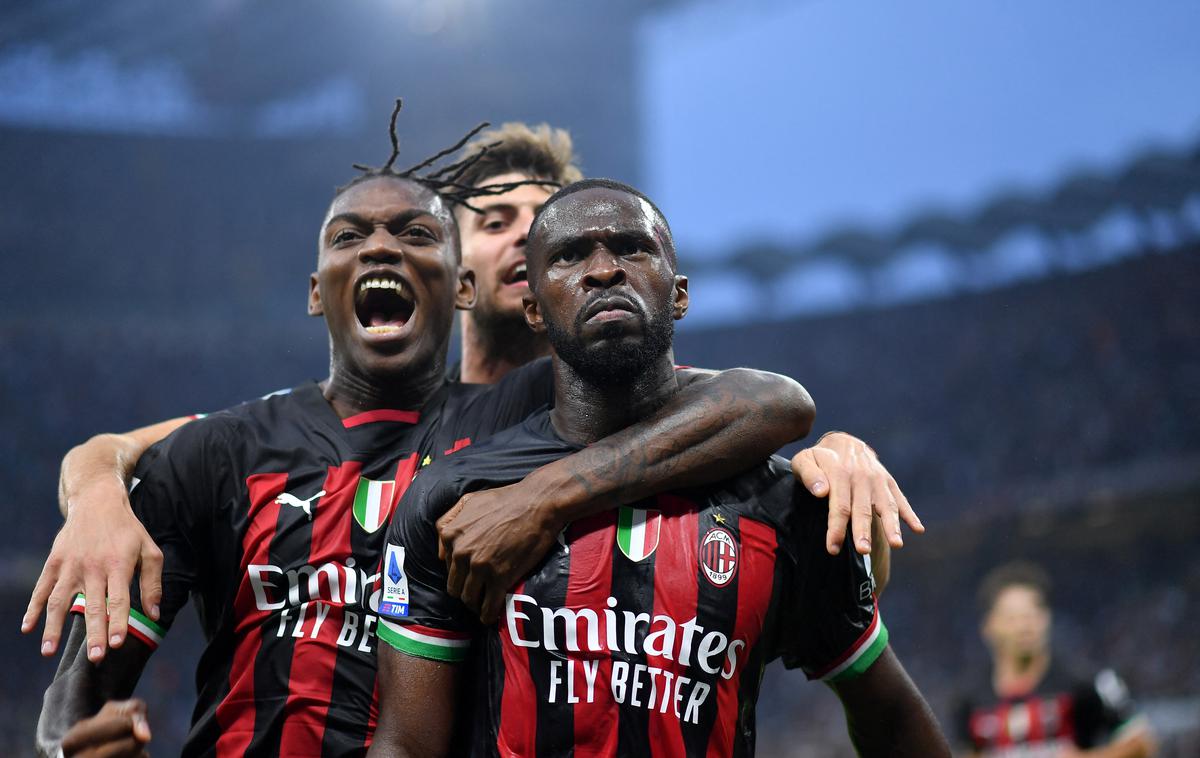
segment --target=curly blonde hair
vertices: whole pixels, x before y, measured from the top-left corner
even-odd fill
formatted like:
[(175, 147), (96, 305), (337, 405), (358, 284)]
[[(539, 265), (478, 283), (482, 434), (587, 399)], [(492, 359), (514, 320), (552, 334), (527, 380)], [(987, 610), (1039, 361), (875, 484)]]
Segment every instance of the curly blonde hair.
[(582, 179), (583, 175), (577, 164), (579, 160), (574, 152), (571, 136), (565, 129), (551, 127), (544, 123), (533, 126), (518, 122), (507, 122), (496, 128), (480, 132), (465, 148), (462, 154), (464, 160), (488, 149), (458, 180), (462, 185), (478, 187), (488, 179), (510, 173), (520, 173), (530, 178), (553, 182), (563, 186)]

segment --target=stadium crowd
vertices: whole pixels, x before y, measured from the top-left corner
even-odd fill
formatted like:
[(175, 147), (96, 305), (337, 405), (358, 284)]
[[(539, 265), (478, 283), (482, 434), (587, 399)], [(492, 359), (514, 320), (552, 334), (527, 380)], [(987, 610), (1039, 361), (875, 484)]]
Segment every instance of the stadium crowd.
[[(1200, 452), (1200, 307), (1200, 253), (1186, 249), (982, 294), (823, 318), (681, 334), (676, 342), (679, 362), (716, 367), (743, 364), (784, 372), (802, 380), (818, 401), (818, 429), (849, 428), (872, 442), (932, 529), (923, 542), (955, 540), (957, 524), (1000, 524), (1016, 510), (1051, 506), (1055, 526), (1068, 530), (1102, 491), (1126, 507), (1137, 507), (1141, 494), (1170, 490), (1195, 500), (1200, 492), (1195, 463)], [(60, 521), (54, 496), (58, 460), (69, 446), (99, 431), (116, 430), (183, 413), (218, 408), (277, 388), (295, 377), (321, 375), (322, 337), (318, 324), (260, 320), (253, 325), (219, 315), (146, 324), (115, 317), (66, 324), (13, 318), (0, 324), (0, 393), (10, 434), (0, 437), (0, 464), (13, 508), (0, 538), (5, 551), (4, 706), (0, 711), (0, 754), (29, 754), (40, 693), (52, 671), (36, 654), (36, 640), (16, 635), (17, 619), (42, 558), (30, 545), (48, 546)], [(1095, 547), (1039, 553), (1056, 579), (1055, 643), (1085, 659), (1118, 669), (1141, 700), (1193, 698), (1200, 692), (1200, 644), (1189, 631), (1200, 626), (1200, 560), (1186, 549), (1131, 539), (1120, 545), (1120, 561), (1104, 566), (1106, 582), (1094, 580), (1107, 555)], [(895, 580), (882, 604), (896, 647), (949, 730), (960, 673), (983, 660), (971, 583), (1004, 553), (1006, 536), (998, 527), (987, 551), (957, 553), (962, 568), (949, 586), (937, 560), (920, 558), (922, 546), (910, 540), (916, 559), (898, 556)], [(835, 700), (821, 689), (775, 670), (764, 685), (760, 755), (834, 755), (847, 748)], [(141, 692), (155, 709), (156, 752), (170, 753), (186, 730), (192, 697), (189, 670), (160, 655)], [(1194, 754), (1200, 736), (1165, 739), (1163, 756)], [(194, 635), (176, 634), (170, 644), (197, 647)], [(947, 591), (962, 599), (946, 604)]]

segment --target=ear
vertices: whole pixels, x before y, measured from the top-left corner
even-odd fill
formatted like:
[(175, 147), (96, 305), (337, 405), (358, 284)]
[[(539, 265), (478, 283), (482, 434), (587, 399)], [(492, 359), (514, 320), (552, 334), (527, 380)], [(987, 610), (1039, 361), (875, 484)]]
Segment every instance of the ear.
[(458, 283), (455, 300), (455, 309), (460, 310), (472, 310), (475, 304), (477, 295), (475, 283), (475, 274), (473, 270), (459, 265), (457, 269)]
[(540, 334), (545, 332), (546, 328), (537, 300), (530, 294), (523, 296), (523, 303), (525, 319), (529, 327), (536, 333)]
[(313, 272), (310, 276), (310, 288), (307, 311), (309, 316), (323, 316), (323, 307), (321, 301), (317, 273)]
[(681, 320), (685, 315), (689, 307), (688, 281), (687, 277), (683, 275), (676, 275), (674, 279), (674, 305), (673, 316), (675, 320)]

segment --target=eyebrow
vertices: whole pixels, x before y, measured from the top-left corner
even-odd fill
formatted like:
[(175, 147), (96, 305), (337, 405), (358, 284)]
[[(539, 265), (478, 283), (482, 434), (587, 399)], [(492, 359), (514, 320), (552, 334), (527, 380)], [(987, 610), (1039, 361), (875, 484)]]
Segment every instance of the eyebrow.
[(616, 242), (635, 242), (643, 244), (661, 251), (665, 250), (662, 240), (658, 239), (656, 235), (646, 233), (642, 231), (614, 231), (600, 230), (596, 232), (587, 232), (559, 238), (550, 238), (547, 244), (552, 249), (561, 249), (578, 245), (595, 242), (597, 234), (602, 235), (604, 239)]
[[(421, 217), (427, 217), (437, 221), (439, 225), (444, 226), (443, 222), (433, 213), (425, 209), (413, 208), (398, 213), (387, 219), (382, 223), (386, 226), (390, 226), (410, 222)], [(362, 215), (352, 212), (344, 212), (331, 217), (326, 223), (322, 231), (326, 230), (340, 222), (344, 222), (359, 227), (372, 226), (376, 223)]]
[[(478, 216), (486, 214), (493, 211), (502, 211), (515, 212), (519, 206), (530, 205), (530, 203), (516, 203), (506, 200), (489, 204), (477, 201), (476, 205), (484, 214), (474, 214)], [(544, 201), (532, 205), (535, 213), (544, 205)]]

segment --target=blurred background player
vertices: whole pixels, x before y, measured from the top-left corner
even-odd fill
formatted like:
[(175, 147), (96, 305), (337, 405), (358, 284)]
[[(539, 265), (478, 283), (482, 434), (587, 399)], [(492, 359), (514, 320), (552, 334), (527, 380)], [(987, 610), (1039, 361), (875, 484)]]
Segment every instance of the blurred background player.
[(1045, 572), (1035, 564), (1018, 562), (1000, 566), (987, 575), (979, 589), (979, 602), (983, 615), (980, 630), (991, 656), (991, 667), (960, 705), (958, 729), (963, 748), (971, 755), (987, 758), (1018, 756), (1029, 758), (1068, 758), (1072, 756), (1094, 756), (1098, 758), (1146, 758), (1157, 752), (1148, 721), (1137, 713), (1125, 683), (1109, 668), (1092, 675), (1084, 673), (1078, 663), (1053, 654), (1051, 640), (1052, 613), (1049, 604), (1050, 583)]

